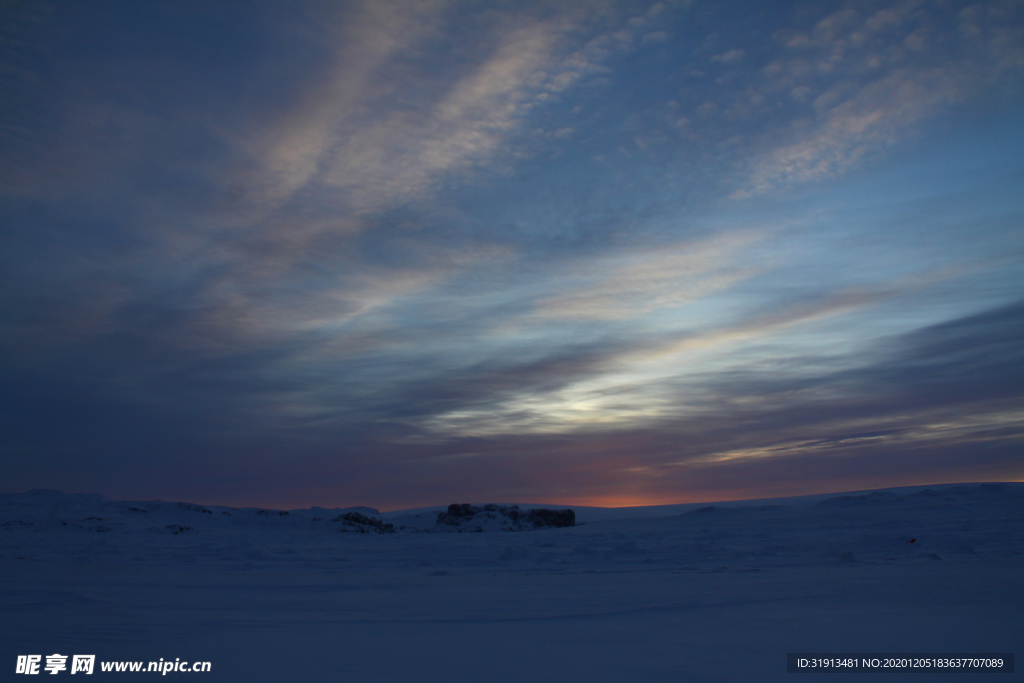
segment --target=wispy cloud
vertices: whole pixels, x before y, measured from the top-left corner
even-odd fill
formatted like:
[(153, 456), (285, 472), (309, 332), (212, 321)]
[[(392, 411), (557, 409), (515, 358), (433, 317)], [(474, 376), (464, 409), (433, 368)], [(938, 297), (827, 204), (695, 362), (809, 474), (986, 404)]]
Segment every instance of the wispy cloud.
[[(772, 131), (784, 142), (772, 145), (753, 160), (747, 181), (732, 194), (737, 199), (838, 176), (915, 133), (915, 125), (944, 111), (997, 80), (1018, 81), (1024, 72), (1024, 60), (1019, 50), (1010, 47), (1019, 29), (999, 25), (1013, 13), (1008, 4), (969, 8), (952, 17), (940, 9), (911, 2), (900, 2), (876, 11), (856, 3), (820, 20), (809, 32), (780, 32), (777, 37), (785, 51), (763, 68), (766, 95), (781, 91), (810, 106), (810, 111), (789, 123), (789, 130)], [(978, 39), (984, 35), (990, 37), (987, 43)]]
[(468, 75), (453, 83), (440, 100), (426, 105), (426, 111), (399, 111), (385, 116), (383, 121), (363, 128), (333, 151), (324, 182), (343, 189), (354, 210), (359, 213), (379, 210), (389, 202), (401, 202), (422, 197), (431, 184), (447, 173), (465, 170), (496, 152), (501, 144), (515, 129), (524, 112), (541, 101), (547, 79), (546, 69), (551, 67), (561, 32), (558, 22), (537, 22), (528, 26), (517, 26), (500, 36), (493, 54)]
[(999, 406), (985, 406), (977, 413), (950, 414), (946, 411), (935, 411), (863, 418), (852, 423), (839, 420), (815, 426), (829, 436), (747, 448), (702, 454), (681, 464), (686, 465), (697, 463), (727, 463), (751, 459), (811, 457), (852, 450), (890, 449), (902, 447), (925, 448), (932, 445), (959, 446), (995, 441), (1005, 442), (1009, 436), (1024, 441), (1024, 412)]
[[(733, 194), (738, 198), (764, 193), (776, 188), (835, 177), (847, 171), (883, 147), (894, 144), (910, 131), (912, 125), (961, 99), (966, 91), (964, 82), (950, 75), (945, 69), (921, 71), (907, 69), (898, 71), (865, 86), (840, 104), (830, 108), (823, 104), (824, 112), (820, 114), (810, 133), (801, 135), (798, 142), (773, 149), (755, 162), (748, 186)], [(840, 97), (845, 86), (836, 86), (818, 97), (817, 103)]]
[[(469, 404), (428, 418), (425, 425), (432, 433), (450, 436), (494, 436), (502, 434), (537, 434), (653, 427), (674, 419), (693, 419), (722, 409), (722, 398), (710, 377), (738, 374), (744, 376), (763, 362), (754, 348), (775, 348), (764, 359), (775, 376), (795, 383), (824, 372), (834, 374), (865, 362), (857, 356), (828, 358), (818, 362), (810, 358), (780, 366), (787, 354), (801, 354), (818, 345), (813, 333), (805, 340), (804, 331), (829, 320), (862, 312), (888, 300), (905, 295), (951, 275), (947, 272), (935, 272), (880, 289), (852, 288), (778, 306), (768, 312), (748, 312), (735, 320), (690, 319), (678, 329), (638, 328), (603, 342), (568, 350), (574, 361), (542, 366), (548, 374), (545, 382), (514, 380), (478, 405)], [(776, 397), (756, 397), (756, 392), (728, 399), (731, 405), (755, 407), (760, 400), (774, 401)], [(533, 377), (524, 367), (501, 368), (509, 378)]]
[(737, 233), (728, 233), (700, 242), (693, 242), (661, 247), (656, 250), (639, 250), (590, 261), (575, 274), (564, 276), (568, 283), (567, 290), (542, 300), (537, 304), (536, 315), (549, 318), (574, 319), (621, 320), (643, 316), (656, 310), (681, 306), (727, 288), (759, 273), (765, 266), (750, 266), (749, 254), (764, 238), (760, 231), (745, 231)]

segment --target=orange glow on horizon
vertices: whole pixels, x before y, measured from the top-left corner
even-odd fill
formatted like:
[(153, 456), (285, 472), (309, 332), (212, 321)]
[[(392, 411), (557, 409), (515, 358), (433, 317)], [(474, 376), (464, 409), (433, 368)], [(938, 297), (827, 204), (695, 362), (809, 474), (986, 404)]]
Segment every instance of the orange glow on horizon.
[(575, 496), (548, 501), (541, 501), (535, 504), (568, 505), (573, 505), (585, 507), (618, 508), (708, 503), (761, 498), (770, 496), (752, 494), (749, 490), (737, 491), (716, 492), (708, 493), (696, 493), (686, 496), (645, 496), (641, 494), (593, 496), (579, 497)]

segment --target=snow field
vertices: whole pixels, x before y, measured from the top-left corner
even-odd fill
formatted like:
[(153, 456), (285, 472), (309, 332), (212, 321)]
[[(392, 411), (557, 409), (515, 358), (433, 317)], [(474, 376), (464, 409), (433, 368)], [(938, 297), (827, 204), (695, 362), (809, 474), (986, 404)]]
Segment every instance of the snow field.
[[(96, 654), (98, 660), (208, 659), (214, 667), (202, 680), (223, 681), (717, 681), (790, 680), (784, 669), (786, 652), (1024, 652), (1024, 485), (1000, 484), (949, 486), (843, 495), (809, 502), (698, 506), (669, 517), (597, 520), (570, 528), (519, 532), (433, 533), (406, 529), (394, 534), (342, 533), (329, 526), (340, 511), (266, 511), (119, 501), (52, 493), (4, 494), (0, 503), (0, 556), (4, 680), (12, 679), (17, 654)], [(918, 674), (913, 680), (963, 680), (977, 673)], [(905, 680), (908, 675), (871, 674), (871, 681)], [(141, 678), (148, 674), (95, 674), (109, 678)]]

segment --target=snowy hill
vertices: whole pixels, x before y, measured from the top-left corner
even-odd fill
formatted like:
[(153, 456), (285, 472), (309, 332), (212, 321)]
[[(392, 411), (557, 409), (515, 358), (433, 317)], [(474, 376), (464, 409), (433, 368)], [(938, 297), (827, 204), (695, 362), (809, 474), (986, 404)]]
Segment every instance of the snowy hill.
[(294, 510), (208, 506), (178, 502), (144, 501), (115, 501), (98, 494), (70, 494), (49, 490), (33, 490), (26, 493), (0, 494), (0, 532), (62, 533), (66, 535), (79, 533), (123, 535), (212, 534), (220, 536), (245, 535), (247, 530), (262, 534), (277, 533), (285, 530), (325, 534), (333, 532), (380, 533), (408, 532), (521, 531), (573, 526), (576, 518), (572, 510), (522, 509), (518, 506), (454, 504), (438, 511), (393, 515), (385, 521), (377, 509), (362, 506), (330, 509), (318, 507)]

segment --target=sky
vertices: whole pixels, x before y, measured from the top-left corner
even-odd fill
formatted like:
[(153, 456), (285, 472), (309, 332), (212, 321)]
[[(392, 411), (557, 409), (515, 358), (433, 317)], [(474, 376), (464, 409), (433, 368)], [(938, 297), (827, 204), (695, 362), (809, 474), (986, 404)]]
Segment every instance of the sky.
[(623, 506), (793, 495), (944, 482), (1024, 480), (1024, 14), (1021, 0), (963, 1), (443, 1), (291, 2), (5, 0), (0, 9), (0, 489), (98, 492), (113, 497), (275, 507), (370, 505), (386, 510), (469, 501)]

